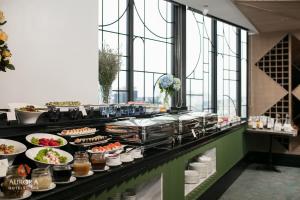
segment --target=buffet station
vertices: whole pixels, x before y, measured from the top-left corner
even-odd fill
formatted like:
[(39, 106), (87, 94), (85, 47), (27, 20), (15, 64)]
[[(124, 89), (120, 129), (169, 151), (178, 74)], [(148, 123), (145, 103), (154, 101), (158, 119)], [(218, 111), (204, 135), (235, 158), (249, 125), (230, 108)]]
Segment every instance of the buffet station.
[[(199, 147), (227, 132), (243, 124), (239, 118), (234, 116), (219, 116), (213, 113), (201, 112), (178, 111), (173, 113), (162, 110), (159, 106), (132, 102), (128, 104), (108, 105), (81, 105), (79, 101), (69, 102), (49, 102), (43, 106), (15, 104), (6, 110), (2, 110), (0, 116), (0, 172), (1, 188), (0, 199), (87, 199), (93, 194), (98, 193), (132, 177)], [(211, 159), (204, 155), (198, 157), (186, 167), (186, 194), (200, 184), (200, 179), (206, 177), (202, 169), (206, 169), (206, 174), (212, 174), (216, 172), (216, 152), (214, 148), (214, 155)], [(81, 195), (75, 190), (79, 189), (87, 192)]]

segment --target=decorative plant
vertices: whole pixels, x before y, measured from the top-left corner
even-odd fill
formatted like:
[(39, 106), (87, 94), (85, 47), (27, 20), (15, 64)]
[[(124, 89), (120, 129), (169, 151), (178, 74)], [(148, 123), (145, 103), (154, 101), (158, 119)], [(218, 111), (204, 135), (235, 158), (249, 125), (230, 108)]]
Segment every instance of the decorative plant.
[(179, 91), (181, 87), (181, 83), (180, 79), (173, 76), (174, 75), (167, 74), (169, 75), (165, 75), (160, 78), (159, 83), (160, 92), (163, 93), (165, 93), (164, 99), (164, 103), (166, 107), (168, 105), (169, 97), (174, 95), (176, 91)]
[[(14, 70), (15, 69), (13, 65), (12, 64), (10, 59), (12, 55), (6, 43), (8, 39), (8, 37), (6, 33), (0, 28), (0, 71), (6, 72), (6, 69)], [(4, 14), (0, 9), (0, 26), (2, 26), (7, 23), (6, 22)]]
[(99, 51), (99, 82), (101, 87), (101, 91), (104, 104), (105, 103), (109, 103), (109, 97), (112, 84), (116, 77), (120, 69), (120, 65), (121, 63), (118, 55), (109, 46), (105, 45), (102, 50)]

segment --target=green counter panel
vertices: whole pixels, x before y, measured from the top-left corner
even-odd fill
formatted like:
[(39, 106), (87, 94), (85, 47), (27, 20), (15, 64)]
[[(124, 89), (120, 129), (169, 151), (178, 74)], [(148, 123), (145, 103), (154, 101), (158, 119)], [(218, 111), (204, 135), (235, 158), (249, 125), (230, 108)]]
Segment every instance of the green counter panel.
[[(110, 197), (114, 196), (114, 194), (123, 192), (129, 188), (135, 188), (135, 186), (145, 182), (157, 176), (163, 175), (163, 200), (195, 200), (198, 198), (210, 187), (239, 161), (246, 155), (247, 149), (244, 136), (245, 126), (244, 126), (228, 133), (205, 145), (186, 154), (149, 171), (111, 188), (103, 192), (99, 195), (95, 195), (89, 199), (92, 200), (106, 200)], [(209, 178), (185, 197), (184, 196), (184, 171), (189, 161), (200, 154), (216, 146), (217, 172)]]

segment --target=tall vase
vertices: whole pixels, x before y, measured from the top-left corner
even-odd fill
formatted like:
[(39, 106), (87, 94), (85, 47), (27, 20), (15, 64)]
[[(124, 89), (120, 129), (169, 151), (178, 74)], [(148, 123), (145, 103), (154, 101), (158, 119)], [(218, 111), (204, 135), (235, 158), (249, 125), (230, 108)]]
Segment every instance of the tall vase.
[(101, 94), (102, 102), (105, 104), (109, 104), (110, 102), (111, 86), (100, 86)]
[(169, 108), (169, 95), (166, 91), (165, 93), (163, 101), (163, 104), (166, 110), (167, 109)]

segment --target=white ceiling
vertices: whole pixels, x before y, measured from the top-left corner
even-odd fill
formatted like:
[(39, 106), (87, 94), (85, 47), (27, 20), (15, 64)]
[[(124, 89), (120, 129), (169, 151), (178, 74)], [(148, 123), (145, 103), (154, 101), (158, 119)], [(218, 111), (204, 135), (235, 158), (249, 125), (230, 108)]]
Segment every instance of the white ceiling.
[(179, 3), (183, 4), (201, 11), (203, 10), (204, 5), (208, 5), (208, 10), (209, 10), (208, 14), (213, 16), (230, 22), (246, 28), (249, 29), (250, 32), (257, 33), (256, 29), (249, 21), (240, 11), (236, 6), (231, 0), (173, 0)]

